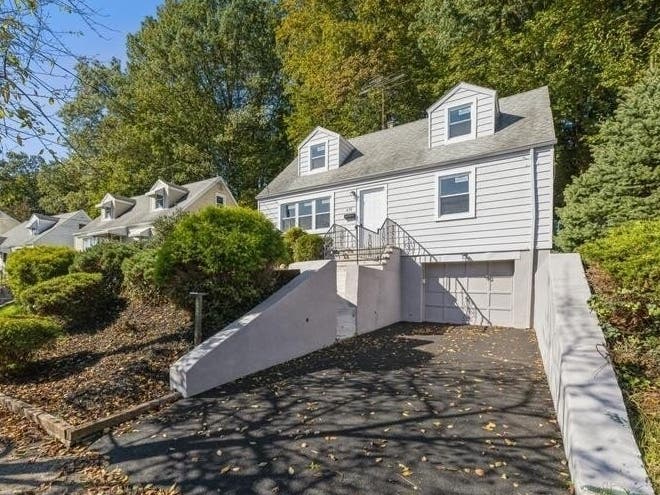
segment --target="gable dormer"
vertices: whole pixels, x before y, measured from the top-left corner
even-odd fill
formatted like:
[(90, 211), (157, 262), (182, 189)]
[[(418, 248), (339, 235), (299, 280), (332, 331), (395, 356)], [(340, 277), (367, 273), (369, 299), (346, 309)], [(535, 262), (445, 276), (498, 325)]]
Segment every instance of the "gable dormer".
[(429, 147), (433, 148), (458, 142), (477, 139), (481, 137), (494, 134), (499, 116), (499, 109), (497, 101), (497, 94), (495, 90), (461, 82), (450, 90), (427, 110), (429, 130)]
[(131, 209), (135, 204), (135, 199), (114, 195), (107, 193), (96, 207), (101, 210), (101, 220), (111, 220), (119, 217)]
[(52, 227), (56, 224), (58, 220), (57, 218), (39, 214), (33, 214), (30, 218), (26, 223), (25, 227), (30, 231), (32, 235), (38, 235), (42, 233)]
[(348, 157), (353, 149), (352, 145), (340, 135), (322, 127), (316, 127), (298, 147), (298, 163), (299, 175), (305, 175), (322, 172), (339, 168)]
[(167, 209), (173, 207), (184, 198), (186, 197), (189, 191), (185, 188), (177, 185), (171, 184), (159, 179), (145, 195), (151, 198), (151, 209), (154, 210)]

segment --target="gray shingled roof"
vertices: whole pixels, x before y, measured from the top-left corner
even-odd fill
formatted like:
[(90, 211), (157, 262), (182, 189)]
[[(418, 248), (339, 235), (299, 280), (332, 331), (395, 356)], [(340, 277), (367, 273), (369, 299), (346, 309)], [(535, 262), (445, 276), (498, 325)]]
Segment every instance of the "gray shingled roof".
[(26, 226), (29, 220), (21, 223), (3, 234), (4, 239), (0, 244), (0, 251), (7, 252), (14, 248), (31, 244), (35, 242), (40, 238), (51, 232), (60, 225), (64, 221), (82, 212), (82, 210), (50, 216), (39, 214), (34, 214), (40, 218), (57, 221), (54, 225), (44, 231), (40, 234), (35, 236), (31, 232)]
[(340, 168), (321, 173), (299, 176), (297, 157), (256, 197), (261, 199), (355, 180), (381, 176), (406, 170), (457, 162), (529, 147), (556, 142), (548, 90), (546, 86), (530, 91), (499, 99), (501, 117), (496, 131), (493, 135), (429, 149), (428, 144), (428, 126), (426, 118), (406, 124), (349, 139), (355, 149)]
[(169, 209), (153, 210), (151, 207), (151, 197), (143, 195), (136, 196), (125, 199), (134, 202), (134, 206), (117, 218), (110, 220), (102, 220), (99, 216), (77, 232), (75, 236), (84, 235), (88, 235), (92, 233), (110, 231), (116, 231), (119, 229), (153, 223), (158, 218), (170, 214), (177, 208), (185, 209), (193, 203), (215, 183), (221, 183), (222, 179), (218, 177), (183, 185), (177, 188), (184, 188), (189, 191), (186, 197), (174, 207)]

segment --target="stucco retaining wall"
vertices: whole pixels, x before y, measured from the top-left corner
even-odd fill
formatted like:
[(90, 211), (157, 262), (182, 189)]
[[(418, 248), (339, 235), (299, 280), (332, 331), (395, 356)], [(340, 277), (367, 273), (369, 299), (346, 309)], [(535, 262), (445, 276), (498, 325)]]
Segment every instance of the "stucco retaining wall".
[(543, 254), (538, 258), (535, 301), (535, 327), (540, 350), (555, 406), (573, 481), (577, 495), (601, 493), (650, 495), (654, 493), (642, 462), (639, 450), (634, 439), (620, 389), (613, 369), (606, 356), (605, 340), (596, 318), (586, 304), (591, 295), (579, 255), (575, 254)]
[(357, 278), (357, 333), (361, 334), (370, 332), (401, 321), (401, 280), (400, 253), (399, 249), (393, 249), (385, 263), (377, 266), (359, 265), (359, 274)]
[(332, 261), (315, 261), (292, 264), (291, 268), (301, 270), (300, 274), (273, 295), (175, 362), (170, 369), (170, 387), (186, 397), (190, 397), (236, 379), (268, 368), (333, 344), (336, 338), (336, 316), (338, 300), (336, 290), (336, 263)]

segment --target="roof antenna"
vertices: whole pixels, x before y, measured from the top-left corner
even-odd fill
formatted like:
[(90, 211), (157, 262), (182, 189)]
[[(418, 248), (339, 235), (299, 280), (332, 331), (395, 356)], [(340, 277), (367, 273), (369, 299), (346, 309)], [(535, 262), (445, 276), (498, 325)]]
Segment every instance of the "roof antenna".
[(406, 75), (402, 73), (398, 74), (392, 74), (384, 76), (378, 76), (368, 82), (364, 85), (359, 93), (360, 96), (364, 96), (375, 92), (380, 93), (381, 113), (380, 125), (381, 129), (385, 129), (394, 126), (389, 123), (394, 119), (390, 118), (388, 121), (385, 106), (385, 98), (386, 92), (390, 92), (394, 88), (403, 84), (407, 81)]

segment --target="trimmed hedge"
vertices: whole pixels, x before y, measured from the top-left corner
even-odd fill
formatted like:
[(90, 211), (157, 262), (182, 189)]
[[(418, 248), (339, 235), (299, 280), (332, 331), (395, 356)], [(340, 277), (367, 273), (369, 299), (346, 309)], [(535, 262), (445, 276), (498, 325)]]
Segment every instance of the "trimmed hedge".
[(157, 282), (163, 289), (165, 294), (182, 307), (192, 308), (191, 290), (209, 293), (205, 300), (206, 316), (210, 318), (210, 325), (221, 325), (239, 316), (258, 302), (273, 288), (275, 281), (273, 270), (276, 263), (285, 254), (281, 235), (264, 215), (256, 211), (240, 207), (219, 208), (211, 206), (180, 220), (158, 251), (155, 274)]
[(15, 298), (20, 299), (23, 291), (36, 284), (55, 277), (67, 274), (77, 252), (70, 248), (59, 246), (37, 246), (33, 248), (24, 248), (11, 253), (8, 258), (7, 265), (7, 282)]
[(135, 242), (126, 243), (114, 241), (98, 244), (84, 251), (76, 253), (74, 260), (70, 268), (69, 272), (102, 273), (107, 288), (110, 292), (118, 294), (123, 282), (122, 263), (127, 259), (136, 254), (141, 248), (140, 244)]
[(23, 364), (35, 352), (44, 346), (54, 341), (62, 331), (61, 326), (51, 319), (27, 316), (15, 316), (11, 317), (0, 317), (0, 367), (8, 367)]
[(131, 257), (125, 260), (122, 264), (123, 281), (122, 290), (124, 296), (130, 299), (139, 300), (148, 300), (158, 299), (162, 296), (155, 279), (156, 264), (158, 249), (154, 248), (147, 248), (136, 253)]
[(324, 241), (321, 236), (314, 234), (305, 234), (297, 239), (293, 246), (293, 260), (296, 262), (316, 260), (322, 259), (324, 254)]
[(103, 275), (99, 273), (72, 273), (41, 282), (24, 291), (22, 298), (22, 302), (28, 310), (41, 316), (48, 316), (55, 317), (69, 327), (74, 328), (85, 326), (92, 327), (112, 309), (114, 300), (113, 295), (108, 293), (105, 287)]

